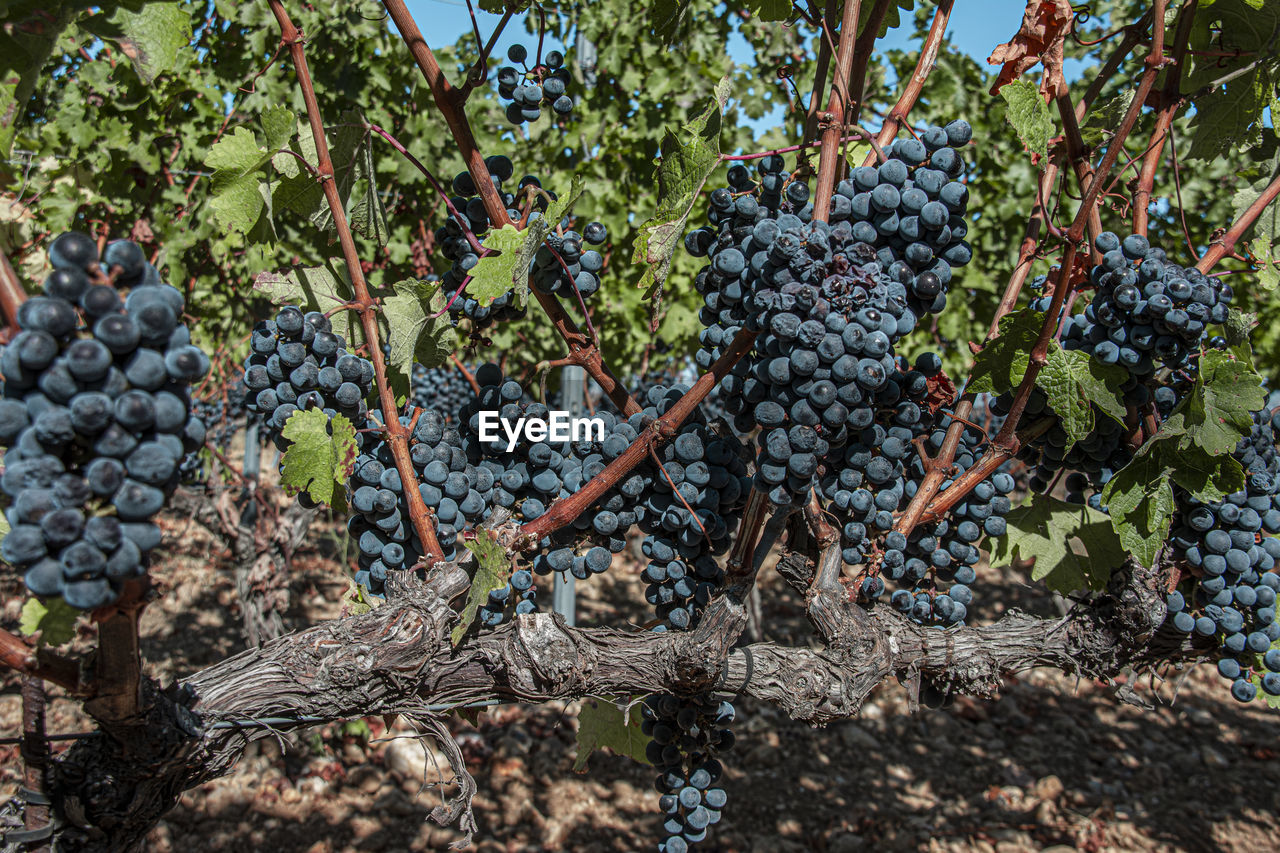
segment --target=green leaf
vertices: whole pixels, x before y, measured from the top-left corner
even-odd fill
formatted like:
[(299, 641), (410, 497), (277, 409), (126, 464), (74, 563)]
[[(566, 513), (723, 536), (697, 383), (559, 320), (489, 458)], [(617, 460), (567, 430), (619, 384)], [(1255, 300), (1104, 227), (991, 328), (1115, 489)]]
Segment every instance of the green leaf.
[[(205, 165), (215, 170), (211, 180), (211, 197), (209, 205), (216, 219), (229, 229), (246, 234), (252, 230), (267, 206), (266, 174), (261, 170), (271, 159), (276, 150), (261, 147), (254, 132), (241, 125), (213, 145), (205, 159)], [(278, 119), (278, 113), (272, 112), (272, 135), (277, 132), (274, 124)]]
[(1135, 457), (1110, 480), (1103, 489), (1102, 500), (1106, 506), (1114, 529), (1125, 548), (1146, 567), (1151, 567), (1158, 551), (1166, 540), (1174, 509), (1171, 475), (1160, 449), (1166, 443), (1153, 441), (1142, 448)]
[(649, 20), (654, 33), (663, 45), (671, 45), (678, 39), (684, 24), (691, 0), (652, 0)]
[(656, 292), (668, 277), (673, 256), (683, 236), (687, 222), (707, 180), (719, 162), (722, 112), (730, 93), (730, 82), (726, 76), (716, 87), (714, 95), (704, 111), (676, 131), (668, 128), (661, 143), (659, 164), (656, 173), (658, 200), (655, 215), (640, 225), (635, 239), (632, 263), (646, 265), (638, 286)]
[(136, 12), (119, 7), (103, 22), (104, 26), (95, 28), (104, 38), (115, 42), (131, 62), (140, 79), (147, 85), (153, 85), (160, 73), (175, 72), (181, 52), (189, 47), (192, 39), (192, 18), (190, 10), (181, 2), (153, 2), (143, 3)]
[(337, 414), (331, 419), (320, 409), (298, 410), (290, 415), (282, 431), (282, 437), (290, 443), (281, 458), (281, 486), (292, 496), (304, 491), (316, 502), (332, 506), (339, 511), (345, 511), (345, 483), (350, 476), (358, 454), (353, 424), (343, 415)]
[(1029, 504), (1014, 509), (1007, 515), (1008, 531), (1005, 537), (995, 538), (990, 561), (994, 567), (1010, 565), (1015, 559), (1034, 560), (1031, 576), (1033, 580), (1044, 580), (1049, 588), (1065, 595), (1082, 589), (1104, 590), (1112, 570), (1120, 566), (1125, 558), (1125, 550), (1107, 515), (1083, 505), (1072, 504), (1035, 492)]
[[(352, 230), (381, 244), (387, 243), (388, 226), (377, 185), (370, 134), (364, 115), (354, 109), (342, 114), (337, 129), (326, 129), (334, 172), (334, 182)], [(279, 153), (272, 162), (283, 177), (273, 192), (277, 208), (291, 210), (306, 217), (323, 232), (336, 232), (332, 214), (322, 188), (310, 170), (303, 169), (292, 155)], [(310, 124), (298, 122), (298, 153), (314, 169), (318, 168), (319, 160)]]
[(747, 0), (746, 5), (748, 9), (757, 20), (765, 22), (776, 22), (789, 20), (792, 12), (792, 4), (787, 0)]
[(1047, 157), (1049, 140), (1054, 136), (1054, 124), (1046, 104), (1036, 84), (1026, 79), (1018, 79), (1004, 85), (998, 92), (1007, 104), (1006, 119), (1015, 130), (1026, 149), (1041, 159)]
[(1261, 378), (1248, 363), (1228, 353), (1212, 350), (1201, 356), (1199, 376), (1191, 397), (1180, 409), (1184, 412), (1186, 432), (1196, 444), (1213, 456), (1232, 452), (1240, 439), (1249, 434), (1252, 427), (1252, 413), (1263, 407), (1266, 397)]
[(1089, 112), (1080, 128), (1082, 141), (1089, 147), (1098, 147), (1108, 140), (1116, 128), (1120, 125), (1130, 106), (1135, 93), (1134, 89), (1127, 89), (1115, 96), (1093, 107)]
[(1263, 238), (1257, 238), (1249, 242), (1247, 249), (1256, 267), (1256, 284), (1263, 291), (1274, 291), (1280, 284), (1280, 255), (1276, 251), (1275, 243)]
[(1059, 417), (1068, 437), (1064, 452), (1069, 452), (1076, 442), (1084, 439), (1094, 428), (1094, 405), (1118, 423), (1123, 424), (1126, 412), (1121, 395), (1121, 387), (1127, 378), (1127, 373), (1117, 365), (1104, 365), (1082, 350), (1066, 351), (1055, 343), (1051, 347), (1045, 364), (1035, 382), (1046, 394), (1050, 405)]
[(25, 106), (34, 91), (42, 69), (62, 33), (76, 13), (76, 4), (54, 4), (28, 1), (9, 5), (4, 9), (4, 26), (0, 28), (0, 154), (4, 159), (10, 156), (18, 126), (26, 116)]
[(398, 398), (408, 396), (414, 362), (418, 362), (429, 368), (442, 364), (453, 350), (456, 339), (449, 316), (443, 310), (446, 303), (440, 282), (406, 280), (393, 284), (394, 295), (381, 298), (382, 313), (387, 329), (386, 341), (391, 349), (388, 356), (389, 379)]
[(332, 259), (324, 265), (311, 267), (297, 266), (288, 271), (260, 273), (254, 281), (253, 290), (263, 294), (275, 305), (296, 305), (307, 311), (317, 311), (328, 314), (333, 332), (341, 336), (353, 347), (364, 340), (355, 311), (348, 310), (334, 311), (334, 309), (349, 303), (354, 296), (349, 279), (345, 273), (345, 263), (340, 259)]
[(482, 527), (476, 527), (474, 539), (464, 541), (465, 547), (474, 555), (476, 567), (465, 604), (458, 612), (460, 618), (451, 635), (451, 642), (456, 647), (463, 638), (476, 617), (476, 610), (488, 601), (488, 593), (507, 585), (511, 571), (511, 565), (502, 546), (491, 532)]
[(516, 294), (516, 305), (522, 305), (527, 300), (529, 271), (537, 251), (555, 225), (567, 216), (582, 193), (583, 179), (575, 174), (568, 193), (561, 195), (549, 205), (545, 215), (532, 222), (522, 231), (509, 224), (486, 234), (482, 242), (485, 248), (497, 253), (483, 256), (471, 271), (472, 280), (467, 286), (466, 294), (483, 305), (488, 305), (495, 299), (514, 289)]
[(601, 749), (608, 749), (616, 754), (629, 757), (642, 764), (649, 764), (646, 754), (646, 747), (652, 739), (641, 732), (641, 716), (637, 708), (628, 713), (631, 703), (626, 701), (588, 699), (583, 699), (578, 717), (579, 725), (576, 739), (577, 751), (573, 767), (574, 772), (583, 772), (592, 752)]
[[(1275, 50), (1276, 34), (1280, 29), (1280, 5), (1268, 0), (1206, 0), (1198, 5), (1191, 30), (1191, 71), (1182, 78), (1182, 94), (1191, 96), (1196, 110), (1190, 121), (1193, 134), (1187, 158), (1210, 161), (1259, 145), (1263, 139), (1268, 108), (1272, 105), (1276, 82), (1280, 82), (1280, 61)], [(1238, 52), (1237, 56), (1222, 56), (1224, 51)], [(1206, 51), (1205, 55), (1195, 55), (1195, 51)]]
[(1017, 387), (1022, 380), (1029, 363), (1030, 353), (1038, 337), (1045, 318), (1043, 313), (1025, 308), (1007, 315), (1001, 319), (998, 337), (982, 349), (975, 358), (966, 390), (981, 393), (1002, 394)]
[(29, 637), (40, 631), (38, 646), (59, 646), (70, 641), (75, 635), (76, 621), (81, 611), (70, 606), (62, 598), (50, 598), (45, 602), (33, 596), (24, 603), (21, 613), (19, 627), (21, 634)]
[(1258, 314), (1251, 312), (1245, 312), (1234, 308), (1230, 308), (1227, 321), (1224, 325), (1226, 339), (1229, 347), (1234, 348), (1247, 344), (1252, 330), (1258, 322)]
[(1212, 455), (1196, 445), (1183, 442), (1184, 446), (1173, 449), (1162, 441), (1163, 453), (1175, 455), (1165, 458), (1172, 461), (1169, 467), (1172, 480), (1199, 500), (1207, 503), (1221, 501), (1229, 494), (1245, 489), (1246, 483), (1243, 469), (1238, 461), (1231, 455)]

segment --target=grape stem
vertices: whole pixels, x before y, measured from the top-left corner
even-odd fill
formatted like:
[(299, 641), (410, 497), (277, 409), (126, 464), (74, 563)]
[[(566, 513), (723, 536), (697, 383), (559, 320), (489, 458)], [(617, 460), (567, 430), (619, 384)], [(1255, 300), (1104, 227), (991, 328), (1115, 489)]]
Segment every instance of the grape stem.
[[(922, 48), (916, 68), (908, 84), (882, 125), (876, 141), (881, 148), (890, 144), (917, 101), (928, 77), (936, 65), (937, 58), (945, 33), (954, 0), (939, 0), (938, 7)], [(876, 157), (874, 152), (866, 156), (862, 165), (869, 166), (875, 162)]]
[(837, 0), (828, 0), (824, 17), (819, 19), (818, 24), (820, 34), (814, 81), (802, 136), (805, 141), (812, 139), (817, 132), (821, 100), (825, 90), (831, 55), (831, 42), (828, 35), (826, 22), (834, 20)]
[(1261, 194), (1219, 240), (1215, 241), (1195, 267), (1202, 273), (1206, 273), (1225, 256), (1234, 252), (1237, 243), (1280, 193), (1280, 174), (1278, 174)]
[[(1053, 290), (1051, 303), (1005, 422), (981, 460), (953, 482), (944, 495), (937, 494), (954, 459), (964, 427), (963, 421), (969, 417), (976, 394), (965, 392), (956, 408), (954, 418), (938, 454), (911, 502), (895, 524), (895, 529), (908, 535), (920, 522), (937, 518), (1014, 455), (1023, 443), (1047, 431), (1051, 423), (1038, 424), (1020, 438), (1016, 431), (1040, 370), (1046, 364), (1050, 344), (1054, 339), (1066, 298), (1073, 287), (1071, 276), (1079, 246), (1091, 217), (1095, 212), (1101, 189), (1123, 150), (1125, 140), (1133, 128), (1164, 60), (1163, 26), (1155, 26), (1143, 76), (1123, 120), (1110, 141), (1102, 162), (1088, 183), (1082, 203), (1066, 236), (1067, 245)], [(988, 334), (987, 343), (997, 337), (999, 321), (1014, 306), (1030, 266), (1031, 255), (1026, 254), (1034, 225), (1037, 238), (1040, 224), (1033, 213), (1024, 241), (1022, 257), (1006, 290)], [(1167, 0), (1156, 0), (1152, 20), (1163, 21)], [(1051, 176), (1048, 169), (1042, 179), (1042, 187)], [(1038, 196), (1036, 206), (1043, 211), (1042, 197)], [(1278, 178), (1275, 191), (1280, 194), (1280, 182)]]
[(866, 71), (882, 24), (889, 7), (896, 0), (877, 0), (869, 18), (863, 26), (863, 30), (854, 47), (854, 62), (849, 90), (853, 93), (849, 113), (846, 118), (848, 124), (856, 125), (859, 121), (865, 95)]
[(10, 337), (18, 331), (18, 311), (22, 304), (28, 298), (17, 274), (4, 253), (0, 252), (0, 308), (3, 312)]
[[(446, 122), (459, 152), (476, 187), (489, 219), (498, 228), (512, 223), (476, 142), (463, 107), (467, 94), (465, 90), (456, 88), (448, 81), (403, 0), (383, 0), (383, 4), (427, 81), (436, 105)], [(578, 328), (553, 294), (541, 294), (536, 288), (531, 288), (534, 296), (568, 346), (576, 364), (582, 366), (620, 410), (628, 416), (641, 410), (605, 364), (595, 343)]]
[(816, 186), (813, 202), (813, 220), (826, 222), (829, 216), (831, 200), (840, 170), (840, 159), (839, 140), (843, 136), (847, 110), (850, 106), (849, 85), (854, 59), (854, 53), (861, 0), (846, 0), (843, 11), (832, 89), (827, 108), (826, 126), (822, 133), (823, 145), (820, 152)]
[(576, 519), (626, 476), (648, 456), (650, 449), (672, 438), (679, 428), (716, 385), (751, 348), (759, 332), (740, 330), (726, 351), (665, 414), (648, 424), (626, 450), (571, 496), (555, 500), (544, 514), (520, 527), (513, 546), (520, 548), (532, 546)]
[(63, 656), (44, 647), (34, 648), (17, 636), (4, 629), (0, 629), (0, 663), (17, 672), (42, 679), (58, 686), (77, 696), (90, 695), (89, 685), (81, 678), (79, 661)]
[(1157, 170), (1162, 160), (1163, 150), (1170, 133), (1173, 121), (1179, 109), (1185, 102), (1180, 95), (1181, 74), (1189, 42), (1191, 26), (1197, 11), (1198, 0), (1187, 0), (1182, 7), (1175, 36), (1171, 62), (1172, 66), (1167, 73), (1163, 88), (1159, 94), (1159, 108), (1155, 127), (1143, 161), (1138, 182), (1133, 195), (1134, 232), (1144, 236), (1148, 234), (1149, 206)]
[(303, 35), (292, 21), (280, 0), (268, 0), (281, 31), (282, 44), (286, 44), (296, 71), (317, 153), (319, 180), (331, 212), (355, 296), (353, 302), (359, 318), (374, 369), (379, 401), (385, 424), (385, 437), (401, 481), (413, 528), (423, 548), (425, 562), (429, 565), (443, 558), (443, 551), (435, 535), (431, 512), (419, 493), (419, 482), (410, 457), (407, 430), (399, 421), (395, 396), (387, 379), (386, 363), (379, 337), (377, 304), (370, 294), (356, 247), (334, 177), (334, 172), (318, 102), (305, 54)]
[(748, 561), (754, 551), (755, 545), (768, 515), (769, 506), (765, 495), (757, 489), (751, 488), (746, 505), (743, 511), (743, 518), (726, 563), (726, 586), (739, 579), (749, 574)]

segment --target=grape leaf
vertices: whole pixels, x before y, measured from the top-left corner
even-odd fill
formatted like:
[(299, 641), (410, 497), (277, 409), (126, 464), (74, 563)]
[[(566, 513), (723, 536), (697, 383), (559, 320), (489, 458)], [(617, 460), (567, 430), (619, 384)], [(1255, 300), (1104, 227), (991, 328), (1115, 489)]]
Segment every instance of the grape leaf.
[(1015, 559), (1034, 560), (1031, 575), (1033, 580), (1044, 580), (1049, 588), (1065, 595), (1082, 589), (1104, 590), (1113, 569), (1120, 566), (1125, 558), (1125, 550), (1106, 515), (1087, 506), (1068, 503), (1036, 492), (1028, 504), (1014, 509), (1007, 514), (1008, 531), (1006, 536), (995, 538), (991, 556), (992, 567), (1009, 566)]
[(1243, 468), (1233, 456), (1225, 454), (1215, 456), (1189, 441), (1176, 448), (1166, 445), (1165, 440), (1157, 439), (1161, 445), (1158, 451), (1165, 455), (1164, 459), (1174, 462), (1168, 466), (1173, 481), (1203, 502), (1222, 501), (1228, 494), (1245, 489), (1246, 484)]
[(1228, 353), (1212, 350), (1202, 355), (1199, 375), (1191, 396), (1182, 407), (1187, 435), (1209, 454), (1217, 455), (1229, 453), (1234, 450), (1239, 440), (1250, 433), (1252, 426), (1252, 412), (1262, 409), (1266, 398), (1261, 378), (1247, 362)]
[(984, 392), (998, 395), (1017, 387), (1025, 374), (1029, 361), (1029, 355), (1038, 337), (1046, 315), (1027, 308), (1007, 315), (1001, 319), (998, 337), (984, 347), (975, 359), (966, 390), (980, 393)]
[(265, 201), (260, 189), (264, 177), (259, 170), (271, 159), (273, 152), (260, 147), (253, 131), (240, 125), (212, 146), (204, 164), (213, 169), (209, 206), (215, 218), (228, 229), (248, 234), (253, 228), (265, 208)]
[(21, 613), (19, 627), (21, 634), (29, 637), (39, 631), (40, 635), (37, 644), (43, 646), (59, 646), (70, 641), (75, 635), (75, 627), (80, 611), (70, 606), (62, 598), (51, 598), (44, 602), (33, 596), (24, 603)]
[(94, 15), (87, 20), (85, 28), (118, 45), (121, 51), (128, 57), (140, 79), (147, 85), (153, 85), (160, 73), (173, 73), (177, 68), (182, 51), (190, 46), (192, 38), (192, 19), (190, 11), (180, 2), (153, 2), (143, 3), (135, 12), (123, 7), (117, 8), (108, 15)]
[[(329, 152), (334, 171), (334, 182), (352, 230), (381, 244), (387, 243), (388, 225), (376, 184), (370, 133), (364, 115), (355, 109), (342, 114), (336, 129), (325, 129), (331, 139)], [(279, 153), (273, 158), (273, 164), (282, 177), (274, 190), (274, 201), (278, 208), (292, 210), (306, 217), (324, 232), (336, 231), (333, 217), (321, 185), (310, 170), (303, 169), (292, 154)], [(319, 162), (314, 139), (309, 124), (300, 122), (298, 128), (298, 153), (315, 170)]]
[(646, 265), (638, 286), (655, 293), (661, 288), (670, 270), (672, 258), (682, 238), (687, 222), (707, 180), (719, 162), (722, 112), (730, 93), (730, 84), (727, 76), (717, 84), (712, 98), (705, 110), (676, 131), (668, 128), (661, 143), (659, 163), (655, 175), (658, 191), (658, 201), (655, 214), (638, 228), (631, 263)]
[(465, 604), (458, 612), (460, 618), (451, 635), (451, 642), (456, 647), (463, 638), (476, 617), (476, 610), (487, 602), (489, 593), (507, 585), (511, 570), (511, 565), (502, 546), (491, 532), (484, 528), (476, 527), (474, 539), (464, 541), (465, 547), (474, 555), (476, 567), (473, 575)]
[(1085, 145), (1092, 147), (1100, 147), (1121, 123), (1131, 104), (1134, 96), (1134, 89), (1128, 89), (1091, 108), (1080, 127), (1081, 137)]
[(663, 45), (671, 45), (676, 41), (686, 17), (690, 4), (690, 0), (652, 0), (650, 12), (650, 24), (655, 34)]
[(467, 286), (466, 294), (485, 306), (508, 291), (515, 289), (517, 306), (525, 303), (528, 293), (528, 274), (537, 251), (553, 228), (570, 213), (582, 193), (584, 179), (575, 174), (569, 191), (550, 203), (544, 215), (530, 222), (525, 229), (520, 230), (509, 224), (486, 234), (482, 242), (485, 248), (498, 252), (483, 256), (471, 271), (472, 280)]
[(1029, 80), (1018, 79), (1008, 83), (998, 91), (1007, 104), (1006, 119), (1016, 132), (1026, 149), (1033, 154), (1033, 163), (1047, 157), (1049, 140), (1054, 136), (1054, 125), (1047, 106), (1037, 86)]
[(1256, 268), (1256, 284), (1262, 291), (1273, 291), (1280, 285), (1280, 270), (1277, 266), (1280, 262), (1280, 255), (1277, 254), (1275, 244), (1269, 240), (1259, 237), (1249, 242), (1247, 248)]
[(1174, 509), (1171, 475), (1160, 449), (1165, 443), (1152, 441), (1142, 448), (1132, 460), (1112, 477), (1103, 489), (1102, 500), (1108, 510), (1112, 526), (1125, 548), (1146, 567), (1150, 567), (1162, 544), (1166, 540)]
[(582, 701), (578, 717), (579, 725), (576, 739), (577, 751), (573, 767), (574, 772), (584, 772), (591, 753), (600, 749), (608, 749), (616, 754), (629, 757), (642, 764), (649, 764), (646, 754), (646, 747), (652, 739), (641, 732), (641, 721), (639, 711), (630, 711), (630, 703), (625, 700), (620, 702), (609, 699), (602, 700), (587, 698)]
[(1119, 423), (1124, 423), (1125, 408), (1121, 398), (1121, 386), (1127, 378), (1126, 372), (1117, 365), (1103, 365), (1086, 352), (1064, 350), (1054, 342), (1051, 346), (1045, 365), (1037, 376), (1036, 383), (1046, 394), (1050, 405), (1058, 416), (1067, 434), (1067, 443), (1063, 452), (1069, 452), (1076, 442), (1084, 439), (1094, 427), (1094, 406)]
[[(1275, 48), (1280, 26), (1280, 5), (1268, 0), (1206, 0), (1198, 5), (1191, 30), (1190, 74), (1183, 74), (1182, 93), (1190, 97), (1196, 108), (1190, 120), (1193, 133), (1188, 158), (1209, 161), (1253, 147), (1262, 143), (1266, 113), (1272, 102), (1280, 66)], [(1237, 56), (1223, 55), (1227, 51), (1238, 52)], [(1194, 51), (1204, 51), (1206, 55), (1196, 55)]]
[[(306, 267), (299, 265), (285, 272), (265, 272), (257, 275), (252, 289), (266, 295), (274, 305), (298, 305), (305, 311), (316, 311), (327, 314), (337, 307), (349, 303), (354, 295), (345, 271), (345, 263), (340, 259), (332, 259), (322, 266)], [(341, 310), (330, 314), (329, 319), (333, 332), (343, 337), (351, 347), (363, 341), (363, 335), (356, 313), (350, 310)]]
[(25, 105), (33, 93), (43, 65), (48, 60), (59, 37), (78, 11), (77, 4), (51, 4), (30, 0), (8, 5), (4, 10), (5, 25), (0, 28), (0, 156), (10, 157), (18, 125), (26, 116)]
[(1224, 325), (1225, 334), (1229, 347), (1235, 348), (1248, 343), (1251, 331), (1258, 321), (1258, 314), (1251, 312), (1245, 312), (1234, 308), (1230, 308), (1227, 321)]
[(336, 510), (345, 512), (345, 483), (350, 476), (358, 454), (354, 426), (345, 416), (338, 414), (331, 419), (320, 409), (298, 410), (290, 415), (282, 431), (282, 437), (290, 443), (281, 458), (281, 485), (291, 496), (303, 492), (316, 502), (332, 506)]
[(394, 295), (381, 298), (382, 314), (387, 332), (386, 341), (390, 348), (387, 361), (390, 381), (398, 400), (408, 396), (414, 362), (419, 362), (429, 368), (441, 365), (453, 350), (456, 339), (448, 314), (444, 312), (445, 298), (438, 282), (406, 280), (393, 284)]

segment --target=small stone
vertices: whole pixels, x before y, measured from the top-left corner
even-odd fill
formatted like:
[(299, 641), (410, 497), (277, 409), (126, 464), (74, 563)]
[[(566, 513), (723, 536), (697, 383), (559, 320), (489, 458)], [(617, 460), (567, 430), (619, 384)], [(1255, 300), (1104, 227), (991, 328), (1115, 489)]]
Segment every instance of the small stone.
[(1032, 789), (1032, 795), (1041, 800), (1054, 801), (1063, 793), (1064, 786), (1060, 779), (1055, 775), (1048, 775), (1036, 781)]
[(1229, 762), (1221, 753), (1209, 746), (1205, 745), (1200, 747), (1200, 753), (1202, 762), (1209, 767), (1224, 767), (1228, 766)]

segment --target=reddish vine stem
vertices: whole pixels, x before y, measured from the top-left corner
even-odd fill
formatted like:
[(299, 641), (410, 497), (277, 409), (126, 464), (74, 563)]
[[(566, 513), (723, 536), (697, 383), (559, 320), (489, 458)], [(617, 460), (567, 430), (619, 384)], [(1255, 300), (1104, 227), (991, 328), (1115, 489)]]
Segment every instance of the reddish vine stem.
[(840, 167), (839, 139), (843, 136), (847, 110), (850, 106), (849, 85), (854, 59), (854, 53), (861, 0), (845, 0), (841, 24), (832, 89), (827, 108), (827, 125), (822, 134), (823, 145), (820, 151), (813, 215), (814, 220), (827, 221), (829, 214), (831, 201)]
[(830, 546), (839, 542), (840, 534), (827, 520), (816, 492), (811, 490), (809, 499), (804, 508), (805, 519), (813, 536), (823, 550)]
[(1160, 103), (1155, 127), (1143, 161), (1137, 186), (1133, 195), (1134, 233), (1147, 236), (1149, 223), (1149, 206), (1157, 170), (1162, 160), (1163, 151), (1175, 117), (1183, 102), (1180, 93), (1181, 73), (1189, 43), (1191, 26), (1196, 13), (1198, 0), (1187, 0), (1181, 11), (1173, 46), (1172, 63), (1159, 97)]
[[(1048, 311), (1030, 356), (1026, 371), (1018, 387), (1005, 422), (982, 459), (962, 475), (941, 495), (937, 493), (953, 460), (964, 426), (957, 421), (968, 418), (974, 395), (966, 393), (956, 409), (955, 417), (934, 464), (908, 507), (895, 525), (895, 529), (907, 534), (920, 522), (937, 518), (1016, 453), (1022, 442), (1038, 435), (1030, 432), (1020, 440), (1016, 431), (1040, 370), (1046, 362), (1064, 303), (1073, 286), (1071, 276), (1080, 243), (1104, 185), (1123, 149), (1124, 142), (1133, 129), (1163, 61), (1163, 26), (1155, 26), (1144, 72), (1135, 95), (1100, 164), (1089, 183), (1076, 216), (1066, 235), (1066, 247)], [(1162, 23), (1167, 0), (1156, 0), (1152, 19)], [(993, 326), (998, 334), (998, 317)], [(1016, 303), (1016, 292), (1009, 306)]]
[[(1089, 153), (1084, 143), (1076, 115), (1068, 90), (1063, 86), (1056, 99), (1064, 129), (1064, 140), (1068, 158), (1082, 191), (1087, 191), (1095, 178), (1089, 157)], [(1091, 247), (1102, 230), (1100, 211), (1095, 207), (1089, 211), (1088, 226)], [(1100, 264), (1102, 260), (1101, 253), (1095, 248), (1091, 248), (1094, 264)]]
[(673, 437), (683, 423), (715, 386), (751, 348), (758, 333), (744, 329), (739, 332), (722, 355), (666, 413), (646, 426), (624, 452), (607, 465), (604, 470), (571, 496), (554, 501), (543, 515), (520, 527), (518, 546), (533, 544), (575, 520), (646, 458), (651, 448)]
[(1084, 95), (1076, 106), (1076, 121), (1082, 121), (1094, 102), (1129, 54), (1145, 37), (1146, 29), (1149, 24), (1151, 14), (1149, 9), (1139, 20), (1125, 28), (1125, 34), (1098, 74), (1090, 83)]
[(1225, 256), (1234, 252), (1237, 243), (1261, 215), (1264, 210), (1280, 195), (1280, 175), (1277, 175), (1262, 193), (1219, 240), (1215, 241), (1195, 267), (1202, 273), (1206, 273)]
[(821, 100), (826, 88), (826, 83), (832, 50), (823, 22), (834, 22), (837, 0), (828, 0), (824, 17), (819, 23), (819, 44), (814, 81), (804, 127), (802, 138), (807, 141), (813, 138), (817, 131)]
[(1000, 445), (997, 440), (983, 457), (954, 481), (950, 487), (932, 500), (922, 514), (919, 521), (926, 522), (937, 520), (963, 499), (980, 483), (993, 474), (1007, 461), (1015, 456), (1021, 446), (1047, 432), (1054, 424), (1053, 418), (1045, 418), (1031, 426), (1021, 434), (1013, 437), (1010, 444)]
[[(427, 81), (435, 102), (447, 125), (477, 189), (489, 219), (498, 228), (512, 223), (478, 147), (463, 108), (467, 93), (449, 83), (403, 0), (383, 0), (383, 4)], [(620, 410), (627, 415), (640, 411), (639, 405), (634, 402), (604, 363), (597, 347), (575, 324), (559, 301), (552, 294), (543, 294), (531, 287), (534, 296), (568, 346), (576, 363), (582, 366)]]
[(461, 373), (477, 395), (480, 393), (481, 389), (474, 375), (456, 355), (451, 353), (450, 358), (452, 362)]
[(67, 658), (45, 649), (35, 649), (9, 631), (0, 628), (0, 664), (20, 673), (40, 678), (77, 695), (86, 695), (87, 689), (80, 676), (79, 665), (75, 660)]
[[(899, 99), (886, 118), (876, 140), (880, 147), (887, 146), (894, 138), (921, 94), (926, 81), (936, 65), (937, 58), (945, 33), (954, 0), (940, 0), (929, 31), (921, 50), (921, 54), (911, 78)], [(862, 164), (868, 166), (875, 162), (874, 154), (869, 154)]]
[(847, 123), (856, 125), (860, 120), (861, 111), (865, 97), (865, 80), (868, 64), (881, 26), (889, 7), (896, 0), (877, 0), (861, 34), (857, 39), (854, 49), (854, 62), (849, 89), (851, 93), (850, 114), (847, 118)]
[(726, 562), (726, 577), (735, 580), (749, 573), (750, 561), (764, 524), (769, 514), (769, 505), (765, 494), (751, 487), (743, 514), (743, 519), (732, 548)]
[(303, 36), (291, 19), (280, 0), (268, 0), (281, 31), (282, 40), (287, 46), (296, 71), (317, 153), (319, 179), (331, 212), (355, 296), (354, 307), (359, 317), (374, 369), (386, 440), (402, 483), (412, 526), (423, 548), (425, 562), (430, 565), (444, 556), (435, 534), (431, 514), (419, 491), (419, 482), (410, 457), (407, 430), (399, 421), (395, 396), (387, 379), (386, 364), (379, 338), (377, 305), (369, 292), (358, 253), (334, 178), (334, 172), (318, 102), (305, 54)]
[(3, 312), (4, 318), (10, 332), (15, 334), (18, 327), (18, 310), (27, 299), (27, 295), (16, 272), (4, 253), (0, 253), (0, 308)]

